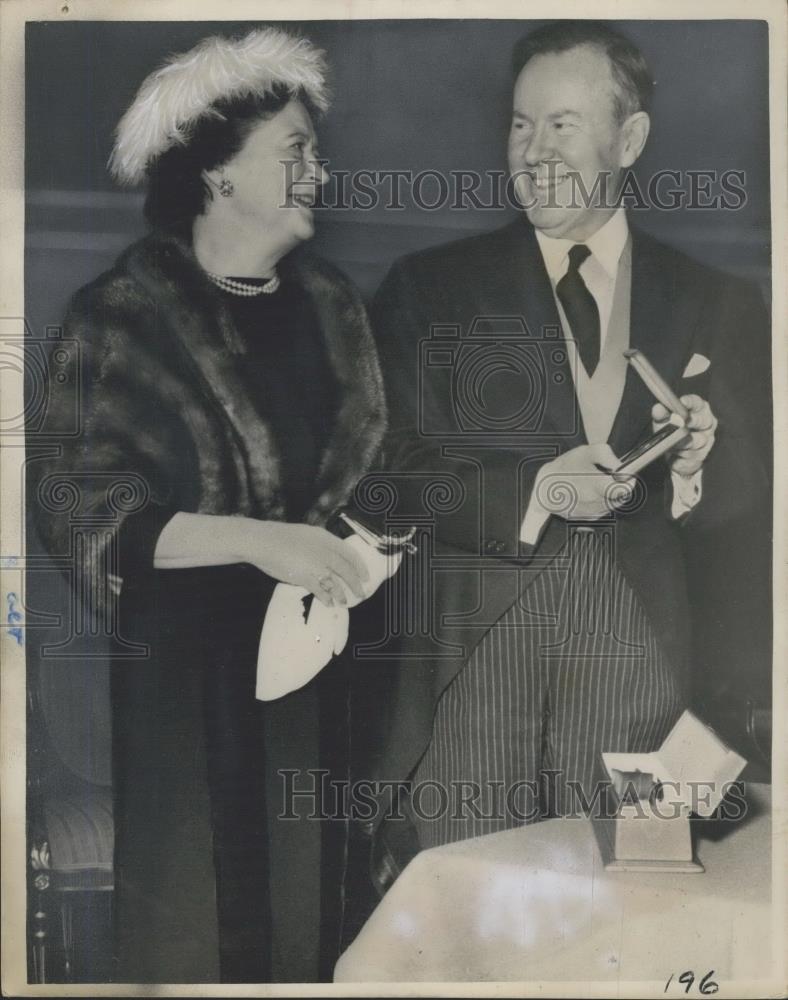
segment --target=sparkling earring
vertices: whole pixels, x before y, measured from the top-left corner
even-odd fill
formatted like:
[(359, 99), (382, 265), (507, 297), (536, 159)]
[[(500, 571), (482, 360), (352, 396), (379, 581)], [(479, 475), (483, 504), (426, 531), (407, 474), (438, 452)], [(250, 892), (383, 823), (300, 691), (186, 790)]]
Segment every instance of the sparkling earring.
[(222, 197), (231, 197), (234, 192), (234, 186), (230, 180), (225, 177), (222, 177), (219, 184), (219, 192)]

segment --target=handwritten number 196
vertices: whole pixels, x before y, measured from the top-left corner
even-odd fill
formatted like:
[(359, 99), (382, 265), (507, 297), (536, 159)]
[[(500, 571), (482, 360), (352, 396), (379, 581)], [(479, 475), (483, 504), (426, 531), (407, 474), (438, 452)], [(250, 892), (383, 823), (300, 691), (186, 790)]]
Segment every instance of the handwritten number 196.
[[(711, 970), (703, 976), (698, 985), (698, 990), (701, 995), (710, 995), (718, 992), (719, 988), (718, 984), (711, 979), (715, 970)], [(685, 985), (685, 994), (689, 994), (691, 988), (695, 980), (695, 974), (691, 971), (684, 971), (678, 978), (678, 982)], [(672, 973), (666, 984), (664, 992), (667, 992), (670, 985), (674, 977)]]

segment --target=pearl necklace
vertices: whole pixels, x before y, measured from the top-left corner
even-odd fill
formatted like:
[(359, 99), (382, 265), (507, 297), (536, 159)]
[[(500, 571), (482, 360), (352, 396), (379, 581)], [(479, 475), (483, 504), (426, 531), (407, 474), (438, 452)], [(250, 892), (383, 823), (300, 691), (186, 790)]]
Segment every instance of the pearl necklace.
[(249, 297), (276, 292), (280, 285), (280, 277), (276, 274), (262, 285), (251, 284), (206, 271), (206, 274), (215, 285), (223, 290), (235, 295)]

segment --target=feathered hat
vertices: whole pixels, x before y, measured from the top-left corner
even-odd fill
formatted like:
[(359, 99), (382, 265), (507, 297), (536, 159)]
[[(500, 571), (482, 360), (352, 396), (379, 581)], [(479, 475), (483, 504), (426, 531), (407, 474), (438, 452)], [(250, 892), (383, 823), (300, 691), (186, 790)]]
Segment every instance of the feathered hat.
[(257, 29), (237, 40), (214, 35), (205, 39), (187, 53), (175, 55), (145, 79), (133, 101), (116, 128), (116, 140), (109, 162), (109, 170), (119, 183), (133, 185), (141, 181), (149, 164), (171, 146), (187, 143), (190, 129), (200, 117), (220, 114), (212, 105), (218, 100), (270, 93), (274, 87), (284, 85), (293, 94), (302, 89), (318, 109), (325, 111), (330, 103), (325, 81), (326, 71), (325, 54), (307, 40), (274, 28)]

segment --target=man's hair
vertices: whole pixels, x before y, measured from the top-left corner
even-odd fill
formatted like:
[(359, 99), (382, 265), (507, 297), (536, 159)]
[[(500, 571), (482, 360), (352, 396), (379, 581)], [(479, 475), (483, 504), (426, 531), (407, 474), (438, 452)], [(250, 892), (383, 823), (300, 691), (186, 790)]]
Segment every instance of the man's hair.
[(561, 53), (584, 45), (591, 46), (604, 53), (608, 58), (613, 79), (615, 84), (613, 96), (615, 117), (620, 124), (630, 115), (638, 111), (649, 112), (654, 84), (649, 68), (641, 52), (633, 43), (603, 22), (578, 20), (565, 20), (553, 22), (537, 29), (525, 36), (515, 45), (512, 62), (515, 79), (530, 60), (538, 55)]

